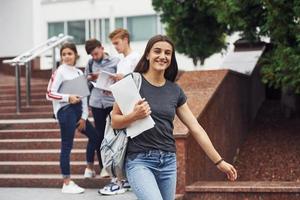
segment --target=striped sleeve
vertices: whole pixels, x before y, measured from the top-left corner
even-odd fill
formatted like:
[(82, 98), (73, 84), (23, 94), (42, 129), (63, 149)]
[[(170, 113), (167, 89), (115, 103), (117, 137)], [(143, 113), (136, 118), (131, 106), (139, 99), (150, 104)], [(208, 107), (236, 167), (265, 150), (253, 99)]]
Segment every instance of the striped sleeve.
[(63, 102), (68, 102), (69, 100), (69, 95), (67, 94), (58, 93), (58, 90), (60, 86), (63, 81), (63, 76), (56, 70), (52, 75), (49, 81), (47, 89), (47, 93), (46, 96), (48, 100)]

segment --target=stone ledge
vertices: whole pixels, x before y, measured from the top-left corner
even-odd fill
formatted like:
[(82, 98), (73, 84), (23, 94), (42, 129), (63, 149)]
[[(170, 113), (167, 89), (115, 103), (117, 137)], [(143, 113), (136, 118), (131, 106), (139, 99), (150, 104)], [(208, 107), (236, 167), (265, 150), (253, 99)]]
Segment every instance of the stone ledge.
[(251, 181), (238, 181), (234, 182), (218, 181), (200, 181), (188, 186), (186, 186), (186, 192), (220, 192), (224, 193), (228, 192), (233, 193), (240, 192), (255, 193), (259, 192), (260, 193), (264, 192), (273, 193), (300, 193), (300, 182), (290, 182), (278, 181), (274, 182), (270, 181), (263, 181), (259, 182)]

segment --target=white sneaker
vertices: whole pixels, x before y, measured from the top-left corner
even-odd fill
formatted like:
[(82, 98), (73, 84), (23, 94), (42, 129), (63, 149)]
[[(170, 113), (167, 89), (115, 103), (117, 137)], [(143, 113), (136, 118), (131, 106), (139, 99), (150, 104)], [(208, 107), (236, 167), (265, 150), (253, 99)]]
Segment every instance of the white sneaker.
[(110, 174), (104, 169), (106, 168), (102, 168), (101, 173), (100, 171), (100, 176), (101, 178), (110, 177)]
[(118, 184), (112, 182), (107, 185), (103, 187), (105, 188), (103, 188), (98, 190), (98, 193), (104, 195), (114, 195), (121, 194), (126, 192), (126, 190), (118, 185)]
[(125, 179), (121, 181), (122, 187), (124, 189), (126, 190), (124, 191), (130, 191), (131, 189), (131, 187), (128, 181), (128, 180)]
[(84, 173), (84, 177), (87, 178), (94, 178), (96, 175), (95, 170), (92, 170), (88, 168), (86, 168)]
[(68, 185), (64, 184), (63, 183), (62, 192), (63, 193), (76, 194), (83, 193), (85, 191), (84, 188), (82, 188), (76, 184), (72, 181), (70, 181)]

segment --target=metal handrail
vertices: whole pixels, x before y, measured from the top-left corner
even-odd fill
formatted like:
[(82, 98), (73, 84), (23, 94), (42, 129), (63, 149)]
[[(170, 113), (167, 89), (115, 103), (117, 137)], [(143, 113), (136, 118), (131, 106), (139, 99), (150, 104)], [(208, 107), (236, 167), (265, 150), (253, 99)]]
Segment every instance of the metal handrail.
[(68, 40), (72, 40), (73, 36), (66, 35), (62, 34), (57, 35), (59, 36), (55, 36), (50, 38), (44, 42), (37, 46), (27, 51), (12, 59), (4, 60), (1, 62), (8, 64), (12, 65), (10, 66), (15, 66), (16, 86), (16, 114), (20, 114), (21, 101), (20, 80), (20, 67), (21, 65), (25, 65), (26, 71), (26, 105), (30, 107), (31, 97), (31, 80), (31, 61), (38, 56), (51, 49), (53, 49), (52, 53), (53, 59), (53, 66), (52, 71), (56, 69), (55, 47)]

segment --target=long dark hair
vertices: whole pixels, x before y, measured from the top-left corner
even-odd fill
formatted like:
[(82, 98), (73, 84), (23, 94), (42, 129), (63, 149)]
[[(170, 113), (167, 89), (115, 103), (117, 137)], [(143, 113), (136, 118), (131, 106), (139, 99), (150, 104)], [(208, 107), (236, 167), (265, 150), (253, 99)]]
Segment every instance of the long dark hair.
[(148, 71), (149, 69), (149, 62), (147, 59), (147, 57), (153, 45), (158, 42), (165, 41), (163, 42), (168, 42), (172, 47), (172, 53), (170, 66), (165, 70), (164, 77), (168, 80), (174, 82), (178, 72), (178, 67), (175, 55), (175, 50), (173, 42), (166, 36), (164, 35), (155, 35), (157, 36), (153, 36), (148, 42), (143, 55), (137, 65), (134, 71), (135, 72), (144, 73)]

